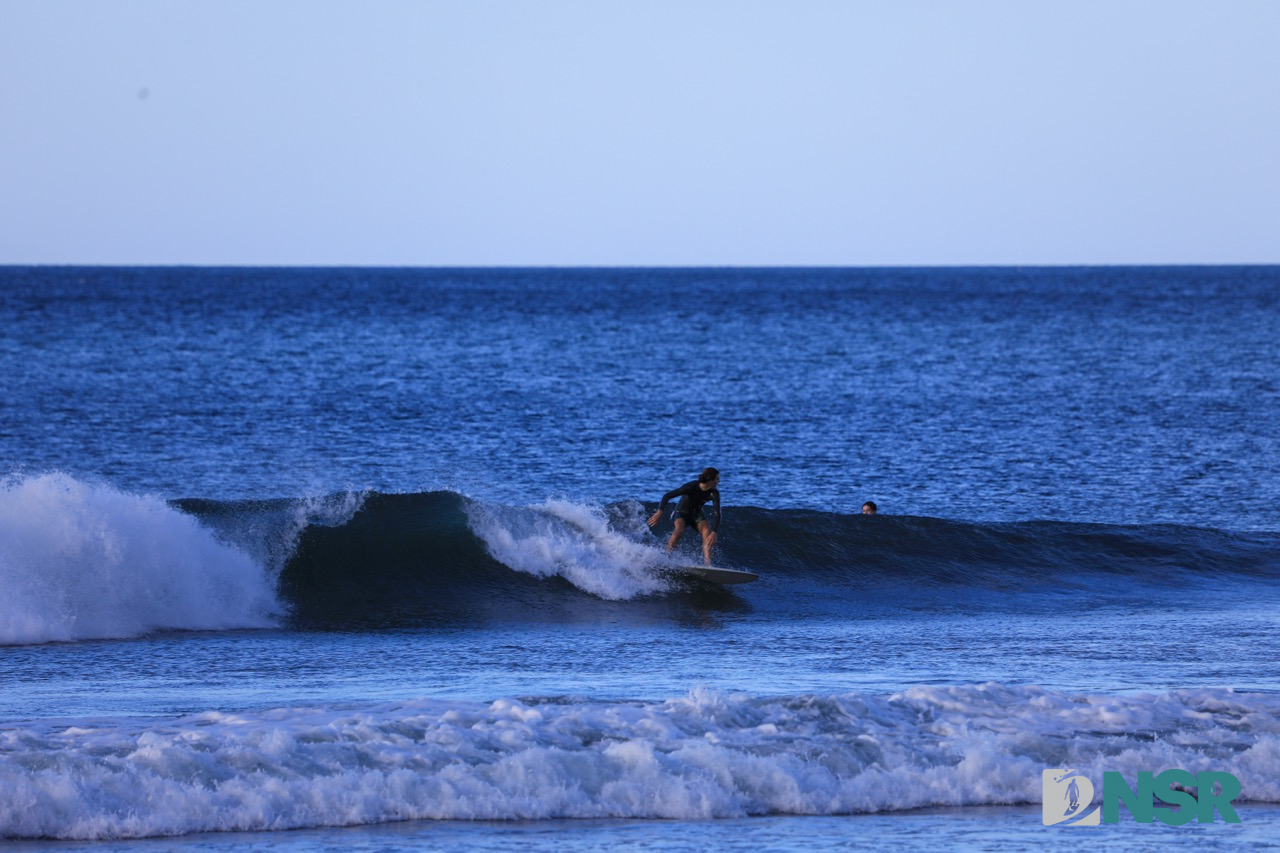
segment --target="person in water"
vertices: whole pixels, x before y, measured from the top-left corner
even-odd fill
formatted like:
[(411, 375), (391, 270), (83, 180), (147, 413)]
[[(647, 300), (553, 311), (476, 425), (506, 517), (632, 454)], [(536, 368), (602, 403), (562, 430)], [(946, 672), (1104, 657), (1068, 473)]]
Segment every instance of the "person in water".
[(861, 508), (861, 513), (868, 515), (875, 515), (878, 511), (877, 505), (872, 501), (866, 501)]
[[(647, 521), (651, 529), (659, 523), (669, 502), (678, 496), (680, 500), (674, 513), (674, 530), (667, 544), (667, 553), (672, 551), (688, 527), (692, 527), (700, 533), (706, 565), (710, 567), (712, 550), (717, 538), (717, 531), (720, 520), (720, 498), (718, 487), (720, 476), (717, 468), (707, 467), (698, 478), (669, 492), (662, 497), (659, 508)], [(710, 520), (703, 510), (708, 501), (712, 504), (714, 511), (714, 521)]]

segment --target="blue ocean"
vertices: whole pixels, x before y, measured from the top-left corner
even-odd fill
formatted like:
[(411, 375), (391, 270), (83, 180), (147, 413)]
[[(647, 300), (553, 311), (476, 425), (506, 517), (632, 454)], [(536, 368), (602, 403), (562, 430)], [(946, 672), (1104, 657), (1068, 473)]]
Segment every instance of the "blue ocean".
[[(1280, 267), (808, 269), (409, 269), (0, 267), (0, 844), (13, 851), (602, 849), (1231, 850), (1280, 846)], [(1104, 773), (1225, 772), (1239, 779), (1238, 822), (1141, 823), (1122, 809), (1118, 825), (1046, 825), (1045, 769), (1077, 769), (1101, 797)], [(669, 555), (644, 522), (662, 496), (712, 465), (721, 471), (722, 516), (714, 564), (759, 574), (754, 583), (720, 587), (671, 572), (702, 557), (693, 533)]]

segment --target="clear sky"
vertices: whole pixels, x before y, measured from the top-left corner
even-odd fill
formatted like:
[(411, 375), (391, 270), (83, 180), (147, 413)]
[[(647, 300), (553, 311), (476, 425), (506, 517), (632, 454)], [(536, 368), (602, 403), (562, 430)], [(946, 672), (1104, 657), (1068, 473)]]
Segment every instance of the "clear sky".
[(97, 264), (586, 265), (870, 265), (1280, 262), (1280, 0), (775, 0), (490, 0), (331, 2), (323, 0), (0, 0), (0, 263)]

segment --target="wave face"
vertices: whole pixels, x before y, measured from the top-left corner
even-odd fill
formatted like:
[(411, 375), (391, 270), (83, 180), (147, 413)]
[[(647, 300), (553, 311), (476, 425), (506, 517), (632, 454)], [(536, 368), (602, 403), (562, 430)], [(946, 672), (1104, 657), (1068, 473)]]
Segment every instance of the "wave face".
[[(1102, 600), (1172, 598), (1205, 583), (1271, 584), (1280, 574), (1280, 534), (1230, 532), (1178, 526), (1117, 526), (1047, 522), (984, 524), (905, 517), (863, 517), (811, 511), (729, 508), (716, 559), (721, 565), (758, 572), (761, 581), (733, 590), (678, 582), (665, 570), (701, 559), (695, 535), (688, 536), (670, 561), (664, 554), (664, 538), (651, 535), (643, 521), (653, 506), (629, 501), (597, 509), (556, 500), (527, 508), (477, 502), (448, 491), (418, 494), (338, 496), (300, 506), (297, 502), (177, 502), (264, 561), (279, 563), (279, 589), (295, 620), (306, 625), (367, 625), (457, 621), (648, 619), (709, 607), (793, 616), (860, 613), (883, 608), (961, 606), (1059, 609)], [(270, 558), (263, 539), (277, 541)]]
[(846, 516), (804, 511), (776, 511), (747, 508), (734, 512), (734, 534), (723, 538), (726, 561), (763, 573), (773, 573), (795, 589), (821, 589), (847, 602), (854, 590), (869, 605), (879, 602), (952, 605), (1007, 606), (1017, 609), (1053, 608), (1121, 599), (1140, 601), (1190, 601), (1187, 592), (1203, 587), (1209, 595), (1223, 594), (1235, 584), (1263, 584), (1271, 588), (1280, 576), (1280, 535), (1273, 533), (1241, 533), (1173, 525), (1126, 526), (1036, 521), (1009, 523), (974, 523), (927, 518)]
[(215, 830), (270, 830), (424, 819), (660, 818), (685, 820), (771, 814), (849, 814), (938, 806), (1039, 803), (1043, 768), (1072, 767), (1099, 782), (1107, 769), (1134, 779), (1139, 771), (1174, 767), (1231, 772), (1242, 782), (1240, 801), (1280, 802), (1280, 696), (1212, 689), (1117, 697), (1073, 694), (990, 683), (982, 685), (913, 688), (885, 696), (850, 694), (765, 697), (700, 690), (669, 701), (607, 702), (565, 698), (484, 703), (429, 700), (371, 706), (295, 708), (231, 714), (211, 712), (160, 722), (122, 718), (6, 725), (0, 742), (0, 837), (90, 839), (176, 835)]
[[(668, 591), (671, 585), (656, 572), (663, 555), (636, 535), (616, 531), (603, 511), (555, 501), (539, 507), (526, 508), (477, 503), (450, 491), (407, 495), (366, 494), (357, 511), (341, 521), (308, 524), (296, 535), (294, 551), (283, 565), (278, 586), (297, 622), (311, 626), (355, 626), (517, 620), (559, 621), (595, 618), (614, 601), (633, 601)], [(229, 517), (242, 510), (255, 514), (259, 508), (219, 505), (218, 511)], [(205, 512), (187, 501), (183, 508)]]
[(270, 573), (246, 553), (218, 539), (210, 529), (160, 499), (127, 494), (106, 486), (87, 484), (59, 473), (3, 482), (0, 491), (0, 644), (19, 644), (135, 636), (162, 629), (211, 630), (270, 626), (283, 611)]

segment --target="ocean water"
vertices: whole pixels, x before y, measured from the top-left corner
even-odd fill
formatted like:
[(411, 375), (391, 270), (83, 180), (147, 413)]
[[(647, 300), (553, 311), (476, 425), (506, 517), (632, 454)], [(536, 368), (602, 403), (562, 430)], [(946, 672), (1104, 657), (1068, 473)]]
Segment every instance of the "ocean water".
[[(450, 849), (1026, 849), (1081, 844), (1104, 849), (1263, 849), (1280, 840), (1280, 268), (455, 270), (7, 268), (0, 270), (0, 841), (11, 850)], [(1235, 774), (1241, 823), (1043, 825), (1042, 770), (1077, 768), (1101, 791), (1102, 775), (1174, 768)], [(715, 562), (760, 574), (758, 582), (728, 589), (682, 580), (668, 570), (699, 558), (693, 536), (671, 558), (643, 523), (661, 495), (710, 465), (721, 469), (724, 516)]]

